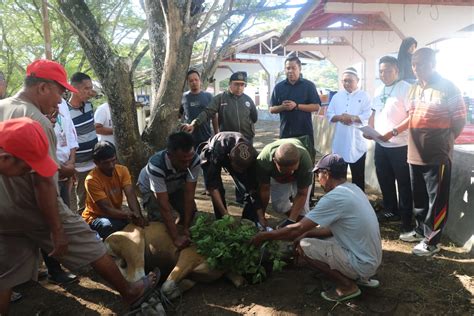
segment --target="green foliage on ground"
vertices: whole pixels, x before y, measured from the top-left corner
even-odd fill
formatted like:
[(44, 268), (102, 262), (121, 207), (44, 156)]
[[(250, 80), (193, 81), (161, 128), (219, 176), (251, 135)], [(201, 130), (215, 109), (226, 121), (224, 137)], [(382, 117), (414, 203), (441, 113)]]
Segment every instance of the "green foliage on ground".
[(209, 265), (213, 268), (219, 270), (229, 270), (235, 273), (248, 277), (253, 284), (262, 282), (267, 277), (267, 272), (262, 263), (265, 260), (269, 260), (272, 264), (272, 271), (280, 271), (285, 264), (281, 259), (281, 254), (277, 242), (265, 242), (259, 249), (249, 243), (250, 239), (258, 232), (257, 228), (253, 224), (246, 224), (236, 220), (232, 216), (226, 215), (221, 219), (213, 221), (210, 217), (204, 215), (200, 215), (191, 229), (192, 240), (196, 244), (198, 253), (206, 257)]

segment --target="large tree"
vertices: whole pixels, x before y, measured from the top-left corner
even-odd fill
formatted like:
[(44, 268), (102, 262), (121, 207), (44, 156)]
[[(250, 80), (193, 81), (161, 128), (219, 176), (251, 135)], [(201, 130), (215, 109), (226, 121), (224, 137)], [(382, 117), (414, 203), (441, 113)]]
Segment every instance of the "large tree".
[[(91, 11), (90, 7), (82, 0), (61, 0), (57, 2), (61, 10), (67, 18), (78, 36), (79, 42), (90, 64), (101, 83), (103, 91), (107, 97), (111, 110), (112, 119), (114, 123), (114, 132), (120, 160), (128, 166), (135, 178), (146, 161), (147, 151), (140, 138), (138, 126), (133, 85), (133, 72), (143, 52), (135, 53), (138, 41), (135, 41), (128, 55), (122, 56), (112, 46), (111, 40), (106, 39), (103, 30)], [(121, 1), (124, 6), (127, 2)], [(145, 32), (140, 32), (140, 37)]]
[[(146, 146), (140, 140), (137, 124), (133, 95), (133, 72), (148, 46), (140, 52), (131, 51), (125, 55), (114, 46), (113, 37), (107, 37), (102, 24), (94, 16), (90, 7), (84, 0), (58, 0), (59, 7), (72, 26), (86, 55), (91, 66), (100, 80), (110, 104), (118, 146), (119, 158), (131, 168), (132, 173), (136, 176), (140, 167), (144, 165), (149, 151), (164, 147), (167, 135), (177, 126), (178, 111), (185, 82), (185, 75), (189, 67), (194, 45), (198, 39), (210, 39), (203, 65), (205, 78), (211, 78), (219, 62), (225, 55), (229, 45), (242, 36), (244, 29), (255, 22), (250, 20), (259, 14), (287, 6), (288, 0), (271, 1), (263, 0), (222, 1), (216, 0), (205, 2), (201, 0), (143, 0), (141, 3), (146, 14), (152, 69), (152, 108), (149, 122), (142, 136)], [(138, 42), (144, 34), (143, 28), (132, 48), (136, 48)], [(123, 0), (117, 6), (129, 4)]]

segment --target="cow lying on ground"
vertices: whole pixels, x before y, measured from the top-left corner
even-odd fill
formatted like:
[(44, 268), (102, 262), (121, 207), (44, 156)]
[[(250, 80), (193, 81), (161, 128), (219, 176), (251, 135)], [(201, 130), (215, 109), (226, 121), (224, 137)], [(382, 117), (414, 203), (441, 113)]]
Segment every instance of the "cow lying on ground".
[(167, 279), (162, 286), (162, 292), (169, 300), (178, 297), (181, 293), (190, 288), (197, 282), (211, 282), (219, 278), (224, 275), (230, 279), (237, 288), (245, 284), (245, 280), (242, 276), (211, 269), (208, 265), (205, 258), (196, 252), (196, 246), (191, 246), (180, 251), (178, 251), (168, 233), (164, 224), (159, 222), (152, 222), (143, 229), (133, 224), (127, 225), (122, 231), (116, 232), (111, 235), (104, 241), (110, 255), (114, 257), (119, 268), (126, 279), (131, 282), (138, 280), (145, 275), (145, 269), (150, 269), (157, 266), (163, 271), (171, 271)]

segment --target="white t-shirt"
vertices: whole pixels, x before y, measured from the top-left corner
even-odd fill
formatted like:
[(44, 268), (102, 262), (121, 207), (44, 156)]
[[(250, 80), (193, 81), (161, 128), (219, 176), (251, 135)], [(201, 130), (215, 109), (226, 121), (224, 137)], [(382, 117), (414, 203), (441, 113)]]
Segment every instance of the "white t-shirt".
[(358, 274), (362, 277), (368, 278), (374, 275), (382, 260), (382, 249), (379, 225), (375, 213), (364, 192), (357, 186), (351, 183), (346, 182), (339, 185), (322, 197), (315, 207), (305, 217), (323, 227), (329, 228), (340, 246), (347, 251), (351, 265)]
[[(95, 124), (100, 124), (104, 127), (111, 128), (113, 128), (113, 123), (111, 117), (110, 108), (108, 103), (104, 103), (97, 108), (94, 114), (94, 120)], [(114, 135), (102, 135), (98, 133), (97, 132), (98, 141), (108, 141), (115, 145), (115, 140)]]
[(70, 115), (68, 106), (65, 100), (62, 100), (61, 104), (59, 104), (59, 112), (54, 129), (56, 135), (57, 141), (57, 147), (56, 154), (59, 162), (63, 163), (69, 160), (70, 156), (70, 150), (79, 147), (77, 140), (77, 136), (75, 128)]
[[(349, 94), (346, 90), (341, 90), (334, 95), (328, 107), (326, 115), (329, 122), (336, 115), (340, 115), (344, 113), (351, 115), (355, 115), (359, 117), (363, 125), (367, 125), (371, 112), (371, 103), (369, 95), (365, 91), (357, 90)], [(336, 122), (332, 148), (333, 153), (339, 154), (347, 163), (353, 163), (360, 159), (363, 154), (367, 152), (367, 146), (366, 139), (362, 137), (362, 132), (354, 126), (345, 125), (340, 122)]]
[[(372, 102), (372, 107), (375, 112), (375, 117), (374, 122), (376, 131), (383, 135), (386, 133), (391, 131), (405, 119), (408, 117), (408, 112), (411, 107), (407, 98), (411, 85), (405, 81), (402, 80), (388, 87), (384, 85), (379, 87), (376, 92)], [(389, 142), (381, 143), (382, 147), (396, 147), (407, 146), (408, 134), (407, 130), (391, 138)]]

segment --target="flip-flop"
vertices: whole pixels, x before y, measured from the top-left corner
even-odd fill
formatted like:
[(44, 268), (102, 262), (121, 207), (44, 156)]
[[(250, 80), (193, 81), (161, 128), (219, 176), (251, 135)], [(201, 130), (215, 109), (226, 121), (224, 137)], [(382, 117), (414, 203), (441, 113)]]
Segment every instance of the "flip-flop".
[(160, 269), (157, 267), (151, 272), (154, 272), (156, 276), (156, 283), (152, 284), (148, 277), (148, 274), (141, 278), (142, 279), (145, 286), (145, 288), (144, 292), (141, 297), (140, 297), (130, 305), (130, 310), (133, 310), (139, 308), (142, 303), (148, 299), (153, 292), (157, 285), (158, 285), (161, 275)]
[[(323, 298), (328, 301), (335, 302), (340, 302), (348, 300), (356, 297), (362, 294), (360, 289), (357, 289), (357, 291), (353, 293), (345, 295), (340, 296), (334, 295), (337, 297), (333, 297), (329, 296), (329, 293), (325, 291), (321, 293), (322, 298)], [(335, 289), (334, 292), (335, 294)]]

